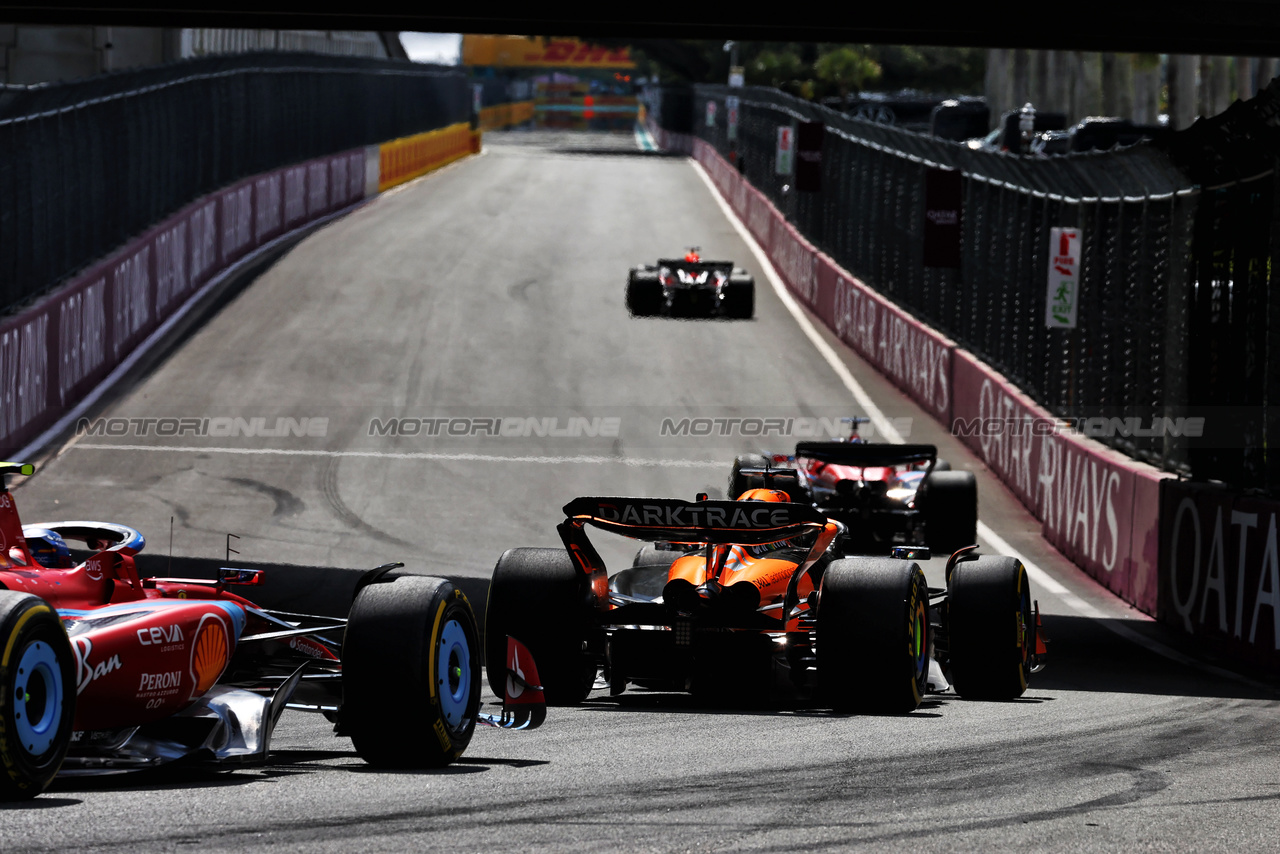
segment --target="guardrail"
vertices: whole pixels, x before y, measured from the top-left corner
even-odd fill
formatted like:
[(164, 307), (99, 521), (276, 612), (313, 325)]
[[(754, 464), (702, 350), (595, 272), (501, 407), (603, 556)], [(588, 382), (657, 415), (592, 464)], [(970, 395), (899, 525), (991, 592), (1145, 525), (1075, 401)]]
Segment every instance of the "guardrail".
[(191, 203), (80, 272), (61, 287), (18, 314), (0, 321), (0, 458), (32, 455), (37, 446), (56, 437), (94, 395), (204, 296), (243, 263), (316, 224), (362, 203), (368, 198), (479, 150), (480, 134), (464, 124), (312, 159), (247, 177)]
[(11, 311), (59, 284), (200, 197), (250, 176), (343, 151), (471, 120), (472, 97), (465, 73), (453, 68), (344, 57), (258, 54), (201, 59), (0, 94), (0, 311)]

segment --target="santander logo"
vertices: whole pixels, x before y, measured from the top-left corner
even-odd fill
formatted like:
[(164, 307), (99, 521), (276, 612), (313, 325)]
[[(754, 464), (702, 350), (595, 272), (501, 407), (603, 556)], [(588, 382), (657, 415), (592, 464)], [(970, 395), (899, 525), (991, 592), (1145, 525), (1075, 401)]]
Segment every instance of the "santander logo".
[[(520, 666), (518, 649), (513, 646), (508, 667), (510, 671), (507, 678), (506, 693), (510, 699), (515, 699), (521, 696), (523, 692), (525, 675)], [(513, 672), (518, 680), (512, 677)]]

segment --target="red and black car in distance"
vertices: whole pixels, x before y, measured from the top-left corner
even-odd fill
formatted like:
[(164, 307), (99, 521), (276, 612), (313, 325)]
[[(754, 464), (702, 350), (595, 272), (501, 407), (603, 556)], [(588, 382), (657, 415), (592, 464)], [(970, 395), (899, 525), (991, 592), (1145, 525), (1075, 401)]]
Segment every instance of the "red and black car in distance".
[(947, 462), (938, 458), (936, 445), (873, 443), (858, 437), (858, 427), (870, 420), (860, 417), (842, 419), (851, 425), (850, 437), (841, 441), (799, 441), (793, 452), (745, 454), (736, 457), (730, 475), (727, 494), (737, 497), (750, 488), (767, 486), (782, 478), (788, 482), (778, 487), (788, 491), (793, 500), (811, 504), (827, 516), (843, 523), (847, 529), (841, 545), (844, 554), (888, 554), (891, 549), (902, 546), (922, 546), (947, 555), (977, 542), (978, 500), (976, 475), (968, 471), (953, 471)]
[(712, 318), (751, 319), (754, 313), (754, 279), (745, 269), (735, 266), (732, 261), (706, 261), (701, 259), (698, 247), (691, 247), (683, 258), (659, 259), (656, 265), (638, 265), (630, 270), (626, 290), (626, 306), (633, 317), (664, 316), (678, 318)]
[[(930, 589), (915, 556), (928, 557), (927, 549), (904, 549), (888, 557), (838, 558), (843, 524), (777, 490), (752, 490), (739, 501), (606, 497), (581, 497), (564, 506), (565, 520), (557, 527), (565, 548), (515, 548), (500, 556), (491, 579), (487, 609), (490, 655), (506, 635), (520, 636), (536, 658), (549, 704), (575, 704), (585, 699), (601, 674), (615, 696), (632, 686), (657, 691), (689, 691), (712, 703), (770, 703), (786, 700), (839, 711), (911, 712), (929, 691), (955, 690), (966, 697), (1010, 699), (1022, 695), (1044, 652), (1025, 567), (1013, 557), (975, 555), (972, 548), (954, 554), (947, 566), (947, 587)], [(587, 526), (659, 545), (641, 549), (633, 565), (610, 576), (586, 533)], [(505, 675), (491, 667), (488, 678), (496, 689)]]
[[(228, 588), (261, 584), (262, 571), (224, 567), (216, 579), (140, 578), (133, 557), (146, 543), (137, 530), (118, 524), (91, 522), (44, 523), (24, 530), (4, 476), (34, 473), (31, 465), (0, 463), (0, 801), (38, 796), (59, 775), (113, 774), (183, 761), (221, 766), (265, 762), (273, 730), (286, 708), (323, 713), (366, 761), (382, 767), (442, 766), (461, 756), (478, 724), (515, 728), (535, 728), (546, 716), (537, 673), (527, 650), (510, 638), (492, 666), (508, 674), (498, 693), (505, 698), (502, 713), (481, 713), (480, 648), (474, 612), (464, 594), (446, 579), (395, 573), (403, 564), (387, 564), (361, 576), (347, 619), (266, 610)], [(78, 564), (68, 559), (64, 539), (82, 540), (93, 553)]]

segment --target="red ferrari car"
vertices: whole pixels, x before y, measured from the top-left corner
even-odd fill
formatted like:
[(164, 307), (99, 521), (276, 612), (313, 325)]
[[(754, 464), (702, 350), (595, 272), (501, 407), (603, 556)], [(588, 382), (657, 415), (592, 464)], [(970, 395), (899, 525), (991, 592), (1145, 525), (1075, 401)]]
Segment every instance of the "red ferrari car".
[(858, 426), (870, 420), (865, 418), (843, 419), (852, 425), (851, 435), (843, 441), (799, 442), (792, 453), (745, 454), (736, 458), (729, 480), (729, 496), (736, 497), (751, 488), (771, 485), (773, 478), (766, 473), (794, 471), (798, 482), (783, 486), (795, 500), (808, 503), (847, 526), (842, 548), (844, 554), (885, 554), (897, 546), (924, 546), (946, 555), (976, 542), (978, 513), (977, 482), (972, 472), (950, 470), (933, 445), (873, 443), (858, 437)]
[[(261, 571), (223, 567), (216, 580), (140, 578), (133, 557), (146, 544), (138, 532), (126, 526), (93, 522), (49, 523), (24, 529), (3, 475), (33, 473), (32, 466), (0, 462), (0, 799), (28, 798), (42, 792), (57, 774), (102, 774), (154, 767), (177, 760), (229, 763), (265, 760), (273, 730), (285, 707), (324, 713), (369, 763), (388, 766), (442, 766), (462, 755), (477, 724), (531, 729), (543, 721), (545, 707), (531, 655), (513, 638), (496, 655), (509, 666), (502, 714), (480, 713), (480, 650), (475, 616), (464, 594), (445, 579), (394, 573), (402, 564), (381, 566), (361, 578), (347, 619), (266, 611), (228, 588), (260, 584)], [(72, 562), (65, 539), (82, 541), (94, 553), (83, 562)]]

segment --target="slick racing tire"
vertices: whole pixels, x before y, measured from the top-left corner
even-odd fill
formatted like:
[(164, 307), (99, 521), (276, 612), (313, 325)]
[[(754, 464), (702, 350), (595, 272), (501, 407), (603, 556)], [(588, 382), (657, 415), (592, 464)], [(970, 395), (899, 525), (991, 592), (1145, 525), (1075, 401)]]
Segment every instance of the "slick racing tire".
[(482, 685), (479, 635), (474, 613), (465, 595), (448, 580), (433, 577), (404, 575), (360, 589), (350, 611), (342, 651), (343, 705), (340, 714), (342, 733), (350, 736), (359, 755), (372, 765), (383, 767), (441, 767), (459, 758), (467, 746), (476, 726)]
[(522, 642), (532, 655), (549, 705), (576, 705), (588, 696), (596, 675), (596, 664), (584, 654), (583, 647), (589, 632), (591, 611), (586, 597), (585, 582), (564, 549), (544, 548), (518, 548), (508, 550), (498, 559), (490, 585), (486, 616), (486, 656), (489, 684), (495, 695), (503, 696), (506, 679), (506, 637), (511, 636)]
[(941, 554), (950, 555), (959, 549), (977, 543), (978, 502), (976, 476), (970, 471), (940, 471), (935, 470), (924, 482), (922, 499), (926, 542), (930, 549)]
[(942, 472), (951, 471), (952, 467), (949, 461), (941, 458), (937, 458), (933, 467), (933, 472)]
[(1027, 687), (1036, 639), (1035, 619), (1026, 571), (1020, 560), (1005, 556), (982, 556), (974, 560), (961, 562), (954, 568), (948, 586), (947, 617), (951, 673), (950, 679), (957, 693), (966, 698), (1008, 700), (1021, 696)]
[(18, 800), (36, 797), (48, 787), (61, 767), (71, 741), (76, 698), (76, 662), (68, 636), (51, 604), (33, 595), (0, 589), (0, 800)]
[(736, 500), (748, 489), (747, 480), (740, 472), (744, 469), (765, 469), (770, 467), (770, 462), (761, 454), (744, 454), (736, 457), (730, 474), (726, 499), (731, 500)]
[(738, 319), (751, 319), (754, 315), (754, 281), (751, 276), (734, 272), (724, 287), (723, 296), (723, 304), (724, 314), (728, 317)]
[(883, 558), (850, 558), (832, 562), (823, 578), (817, 611), (816, 650), (819, 685), (824, 699), (837, 711), (866, 711), (898, 714), (914, 711), (923, 700), (927, 682), (930, 647), (927, 584), (923, 573), (917, 563)]
[(647, 317), (658, 313), (663, 299), (663, 291), (656, 272), (640, 270), (632, 270), (628, 278), (626, 294), (626, 305), (630, 315), (638, 317)]

